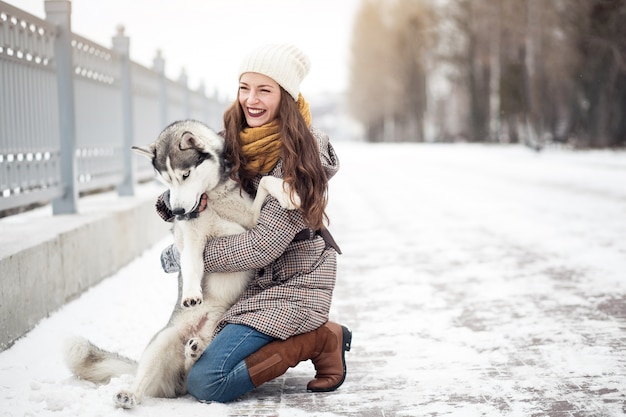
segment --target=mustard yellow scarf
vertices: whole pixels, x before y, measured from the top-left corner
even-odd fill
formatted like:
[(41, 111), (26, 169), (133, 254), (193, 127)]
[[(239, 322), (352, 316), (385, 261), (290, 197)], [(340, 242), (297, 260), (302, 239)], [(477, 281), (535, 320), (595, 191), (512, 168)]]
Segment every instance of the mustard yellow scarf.
[[(249, 171), (263, 173), (268, 173), (275, 167), (281, 155), (281, 148), (282, 144), (280, 136), (280, 127), (277, 119), (263, 126), (251, 128), (245, 128), (239, 135), (239, 140), (243, 154), (246, 158), (247, 163), (246, 170)], [(298, 108), (308, 126), (311, 126), (311, 117), (309, 105), (300, 93), (297, 102)]]

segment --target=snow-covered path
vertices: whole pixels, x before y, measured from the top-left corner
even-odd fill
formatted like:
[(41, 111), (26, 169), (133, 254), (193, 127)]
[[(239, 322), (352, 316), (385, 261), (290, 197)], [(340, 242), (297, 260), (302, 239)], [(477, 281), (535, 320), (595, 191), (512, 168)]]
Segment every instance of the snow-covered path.
[(175, 278), (160, 271), (158, 256), (167, 239), (159, 243), (136, 261), (45, 320), (10, 349), (0, 354), (0, 416), (99, 416), (122, 415), (147, 416), (461, 416), (622, 416), (626, 410), (626, 239), (626, 153), (550, 151), (537, 154), (521, 147), (457, 145), (373, 145), (342, 143), (336, 145), (343, 166), (331, 183), (330, 228), (345, 253), (339, 257), (339, 275), (331, 316), (354, 331), (353, 350), (347, 354), (349, 377), (337, 393), (311, 394), (303, 389), (314, 370), (306, 362), (232, 404), (201, 404), (188, 397), (176, 399), (150, 399), (132, 412), (113, 409), (111, 397), (131, 379), (125, 377), (100, 387), (72, 379), (62, 363), (62, 339), (74, 333), (86, 336), (101, 346), (137, 358), (148, 340), (167, 320), (176, 295)]

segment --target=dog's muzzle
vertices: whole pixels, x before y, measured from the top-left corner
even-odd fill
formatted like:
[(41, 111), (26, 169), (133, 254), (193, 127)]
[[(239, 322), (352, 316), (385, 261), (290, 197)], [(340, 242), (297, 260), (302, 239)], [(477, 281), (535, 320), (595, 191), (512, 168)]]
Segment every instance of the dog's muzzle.
[(195, 205), (193, 210), (189, 212), (185, 213), (184, 209), (180, 209), (172, 210), (172, 212), (176, 217), (177, 220), (189, 220), (194, 219), (198, 217), (199, 213), (200, 202), (198, 201)]
[(170, 202), (170, 191), (167, 189), (163, 196), (163, 200), (166, 206), (172, 213), (175, 216), (176, 220), (188, 220), (197, 218), (199, 214), (199, 208), (200, 204), (198, 201), (196, 204), (194, 210), (188, 213), (184, 213), (184, 209), (172, 209)]

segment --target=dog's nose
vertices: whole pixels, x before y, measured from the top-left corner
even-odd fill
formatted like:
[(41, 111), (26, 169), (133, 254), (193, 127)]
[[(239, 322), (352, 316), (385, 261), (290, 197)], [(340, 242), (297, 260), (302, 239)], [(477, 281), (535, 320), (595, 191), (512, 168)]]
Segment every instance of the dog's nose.
[(185, 209), (183, 208), (172, 208), (172, 214), (176, 216), (180, 216), (185, 214)]

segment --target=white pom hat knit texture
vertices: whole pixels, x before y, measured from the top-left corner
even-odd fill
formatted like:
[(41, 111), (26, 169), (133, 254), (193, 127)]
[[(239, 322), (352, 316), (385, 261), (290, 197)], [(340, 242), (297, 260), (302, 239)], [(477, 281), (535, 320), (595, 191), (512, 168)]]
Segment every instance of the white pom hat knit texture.
[(239, 80), (242, 74), (249, 72), (259, 73), (271, 78), (275, 81), (283, 88), (297, 101), (299, 95), (301, 82), (309, 72), (311, 65), (310, 59), (305, 53), (293, 45), (287, 44), (272, 44), (259, 47), (250, 52), (242, 61), (240, 65)]

